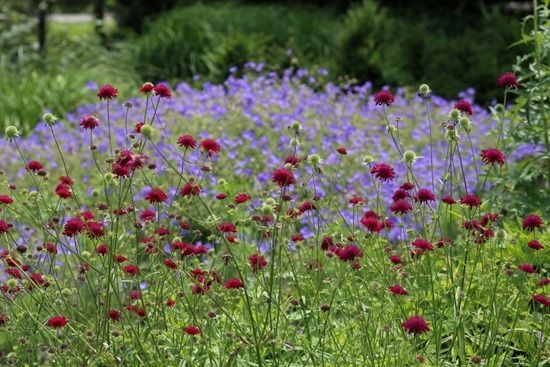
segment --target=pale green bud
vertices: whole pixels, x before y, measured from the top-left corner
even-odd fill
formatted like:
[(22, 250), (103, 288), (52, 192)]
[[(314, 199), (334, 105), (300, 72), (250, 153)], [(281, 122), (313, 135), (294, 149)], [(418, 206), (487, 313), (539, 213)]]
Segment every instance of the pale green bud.
[(141, 127), (141, 135), (146, 138), (148, 139), (152, 139), (155, 134), (155, 130), (151, 125), (147, 124), (146, 124)]
[(17, 137), (21, 134), (17, 127), (13, 126), (7, 126), (5, 130), (5, 134), (8, 139), (13, 139)]
[(369, 164), (375, 161), (374, 157), (373, 157), (370, 155), (366, 155), (363, 159), (363, 163), (365, 164)]
[(419, 88), (418, 94), (423, 98), (428, 98), (431, 94), (431, 90), (428, 84), (421, 84)]
[(54, 115), (51, 113), (46, 113), (43, 115), (43, 119), (47, 125), (51, 126), (55, 124), (57, 122), (58, 118)]
[(300, 122), (298, 121), (294, 121), (290, 126), (290, 128), (296, 132), (300, 132), (298, 131), (302, 130), (302, 126)]
[(299, 140), (295, 138), (294, 138), (290, 140), (290, 146), (293, 148), (300, 146), (301, 144)]
[(408, 150), (403, 153), (403, 158), (406, 163), (411, 164), (415, 162), (418, 158), (415, 152), (411, 150)]
[(312, 155), (308, 156), (307, 161), (310, 165), (316, 167), (320, 165), (323, 161), (319, 155), (317, 154), (310, 154)]
[(472, 124), (470, 119), (466, 117), (461, 117), (459, 121), (460, 124), (463, 129), (468, 132), (470, 131), (471, 127)]
[(453, 108), (449, 113), (449, 119), (452, 120), (457, 121), (460, 117), (460, 111), (457, 109)]

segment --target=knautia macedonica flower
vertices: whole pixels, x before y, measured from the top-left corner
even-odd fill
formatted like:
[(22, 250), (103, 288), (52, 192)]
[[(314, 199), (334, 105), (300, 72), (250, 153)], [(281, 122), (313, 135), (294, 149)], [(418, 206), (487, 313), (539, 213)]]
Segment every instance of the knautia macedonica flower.
[(489, 148), (483, 150), (480, 155), (483, 162), (488, 165), (493, 165), (498, 164), (502, 166), (505, 162), (505, 155), (499, 149), (495, 148)]
[(109, 84), (104, 84), (103, 86), (98, 89), (97, 95), (100, 100), (111, 100), (116, 98), (118, 94), (118, 89)]
[(498, 77), (497, 83), (498, 85), (503, 88), (519, 88), (519, 83), (517, 77), (514, 73), (510, 72), (506, 72), (502, 74)]
[(393, 103), (395, 98), (390, 92), (386, 90), (384, 90), (377, 92), (374, 96), (374, 102), (378, 105), (384, 105), (389, 106)]
[(410, 334), (417, 335), (425, 333), (431, 330), (426, 320), (420, 315), (415, 315), (406, 320), (402, 325), (404, 330)]
[(533, 231), (535, 230), (543, 227), (544, 223), (541, 217), (535, 214), (528, 214), (524, 219), (522, 225), (523, 229), (529, 231)]

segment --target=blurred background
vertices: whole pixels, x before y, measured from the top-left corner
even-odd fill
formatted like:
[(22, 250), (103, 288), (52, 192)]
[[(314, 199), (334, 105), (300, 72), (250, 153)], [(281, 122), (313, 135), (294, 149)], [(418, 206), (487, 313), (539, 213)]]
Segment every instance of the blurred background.
[(117, 86), (125, 96), (130, 96), (143, 81), (167, 81), (173, 85), (184, 80), (198, 87), (205, 82), (219, 83), (225, 81), (231, 67), (239, 67), (250, 61), (265, 63), (264, 70), (281, 71), (288, 68), (327, 69), (326, 80), (318, 81), (320, 87), (328, 80), (343, 85), (350, 85), (371, 81), (376, 88), (386, 85), (415, 88), (422, 82), (428, 82), (436, 94), (452, 99), (468, 87), (474, 88), (476, 103), (489, 104), (499, 93), (495, 80), (502, 71), (511, 70), (517, 55), (525, 54), (524, 44), (516, 42), (521, 38), (521, 20), (533, 10), (531, 1), (472, 0), (452, 1), (426, 0), (358, 0), (210, 1), (172, 0), (0, 0), (0, 95), (0, 122), (13, 124), (27, 130), (39, 121), (45, 109), (62, 114), (94, 98), (87, 87), (107, 82)]

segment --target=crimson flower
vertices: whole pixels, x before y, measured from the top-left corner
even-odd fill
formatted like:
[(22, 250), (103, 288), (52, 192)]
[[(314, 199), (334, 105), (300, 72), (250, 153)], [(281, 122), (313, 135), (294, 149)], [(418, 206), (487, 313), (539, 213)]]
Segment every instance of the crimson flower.
[(154, 94), (160, 97), (161, 98), (171, 98), (172, 94), (172, 92), (170, 88), (165, 84), (158, 84), (154, 86), (153, 90)]
[(390, 292), (396, 295), (408, 295), (408, 291), (405, 288), (398, 284), (394, 284), (396, 285), (393, 285), (388, 288)]
[(389, 165), (384, 163), (380, 163), (372, 167), (371, 172), (374, 176), (382, 181), (391, 181), (394, 179), (395, 175), (395, 170)]
[(482, 204), (481, 203), (479, 199), (473, 194), (465, 194), (461, 199), (460, 203), (469, 207), (469, 208), (478, 207)]
[(84, 128), (85, 129), (92, 130), (96, 128), (99, 124), (100, 122), (98, 118), (92, 115), (86, 115), (81, 118), (80, 122), (80, 126)]
[(498, 77), (497, 83), (498, 85), (503, 88), (517, 88), (519, 87), (519, 83), (517, 77), (514, 73), (510, 72), (506, 72), (502, 74)]
[(532, 300), (535, 302), (539, 303), (546, 307), (550, 307), (550, 299), (546, 296), (542, 294), (536, 294), (532, 296)]
[(251, 196), (246, 193), (243, 192), (236, 195), (235, 199), (235, 203), (238, 204), (244, 203), (250, 200), (251, 198)]
[(62, 316), (54, 316), (50, 318), (47, 323), (48, 326), (53, 328), (56, 329), (64, 327), (68, 322), (68, 320), (66, 317)]
[(390, 106), (394, 101), (394, 97), (389, 91), (383, 90), (375, 94), (374, 99), (376, 105), (383, 105)]
[(106, 84), (99, 88), (97, 95), (100, 100), (110, 100), (116, 98), (118, 93), (118, 90), (111, 85), (110, 84)]
[(428, 240), (424, 239), (417, 239), (413, 241), (411, 245), (416, 248), (418, 249), (430, 251), (433, 251), (433, 246)]
[(489, 148), (484, 150), (480, 153), (480, 156), (483, 162), (487, 165), (491, 165), (498, 164), (502, 166), (505, 162), (505, 155), (499, 149), (493, 148)]
[(248, 259), (249, 264), (251, 267), (253, 271), (257, 271), (267, 266), (268, 263), (264, 256), (260, 254), (256, 253), (249, 256)]
[(189, 335), (195, 336), (200, 334), (200, 328), (197, 326), (191, 325), (184, 327), (184, 332)]
[(435, 195), (429, 189), (425, 188), (420, 188), (417, 193), (416, 197), (415, 198), (416, 201), (422, 203), (426, 203), (429, 201), (434, 201), (435, 199)]
[(221, 149), (220, 146), (215, 140), (211, 139), (204, 139), (200, 144), (201, 149), (211, 157), (219, 153)]
[(403, 199), (400, 199), (396, 201), (390, 206), (390, 211), (395, 214), (407, 214), (407, 213), (412, 211), (412, 205), (408, 201)]
[(402, 325), (403, 329), (407, 332), (415, 335), (424, 333), (429, 332), (430, 328), (428, 324), (422, 316), (416, 315), (415, 315), (406, 320)]
[(167, 195), (162, 189), (158, 188), (153, 188), (144, 198), (152, 204), (165, 202), (168, 199)]
[(272, 181), (281, 187), (289, 186), (293, 184), (295, 184), (296, 180), (292, 172), (289, 170), (285, 168), (278, 168), (273, 172)]
[(528, 263), (523, 263), (525, 264), (520, 264), (518, 267), (518, 269), (524, 272), (529, 274), (533, 274), (537, 272), (537, 271), (533, 265)]
[(126, 265), (128, 266), (124, 266), (122, 269), (125, 273), (131, 276), (134, 276), (139, 274), (140, 272), (139, 268), (135, 265)]
[(458, 110), (467, 115), (470, 115), (470, 117), (473, 113), (472, 105), (467, 101), (462, 99), (460, 100), (454, 104), (454, 108)]
[(533, 249), (538, 251), (539, 250), (543, 249), (544, 247), (539, 241), (535, 240), (532, 240), (528, 242), (528, 247), (532, 248)]
[(112, 321), (116, 322), (120, 320), (121, 318), (121, 312), (118, 310), (114, 309), (110, 309), (108, 312), (108, 316)]
[(190, 135), (182, 135), (178, 138), (177, 143), (178, 145), (187, 149), (195, 149), (196, 147), (196, 141), (194, 137)]
[(12, 204), (14, 202), (13, 200), (10, 196), (6, 195), (0, 195), (0, 203), (7, 205)]
[(533, 231), (538, 228), (542, 228), (544, 224), (543, 221), (540, 216), (539, 216), (535, 214), (530, 214), (525, 217), (523, 221), (522, 226), (524, 230)]
[(224, 284), (224, 288), (229, 289), (236, 289), (243, 288), (244, 286), (242, 282), (239, 278), (230, 278), (232, 279), (228, 279)]
[(44, 167), (40, 162), (36, 161), (32, 160), (34, 161), (29, 161), (26, 166), (27, 169), (33, 172), (36, 172), (42, 170)]

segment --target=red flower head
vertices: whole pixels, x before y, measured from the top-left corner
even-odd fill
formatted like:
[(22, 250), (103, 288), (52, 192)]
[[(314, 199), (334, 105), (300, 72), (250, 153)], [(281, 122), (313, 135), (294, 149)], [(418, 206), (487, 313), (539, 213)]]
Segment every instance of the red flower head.
[(29, 161), (26, 166), (27, 170), (29, 170), (33, 172), (36, 172), (41, 170), (45, 168), (44, 167), (40, 162), (36, 161)]
[(272, 181), (281, 187), (289, 186), (295, 184), (296, 180), (292, 172), (289, 170), (285, 168), (278, 168), (273, 172)]
[(426, 203), (429, 201), (434, 201), (435, 199), (435, 195), (429, 189), (425, 188), (420, 188), (417, 193), (416, 197), (415, 198), (416, 201), (422, 203)]
[(144, 94), (146, 94), (150, 93), (154, 90), (155, 86), (151, 83), (150, 82), (146, 82), (140, 87), (139, 91)]
[(341, 155), (347, 155), (347, 150), (346, 148), (341, 146), (336, 149), (337, 153)]
[(377, 233), (381, 231), (384, 227), (384, 223), (383, 222), (379, 220), (378, 216), (375, 214), (373, 216), (371, 212), (366, 212), (363, 216), (360, 221), (361, 224), (369, 230), (369, 231), (373, 233)]
[(402, 258), (401, 260), (400, 256), (396, 255), (391, 255), (389, 259), (392, 263), (397, 265), (398, 264), (402, 264)]
[(268, 263), (264, 256), (260, 254), (256, 253), (249, 256), (248, 259), (249, 264), (251, 267), (253, 271), (257, 271), (267, 266)]
[(200, 328), (197, 326), (189, 325), (184, 328), (184, 332), (189, 335), (195, 336), (200, 334)]
[(486, 149), (481, 152), (480, 156), (483, 162), (487, 165), (491, 165), (498, 164), (502, 166), (505, 162), (505, 155), (499, 149), (493, 148), (488, 148), (490, 149)]
[(218, 193), (215, 197), (217, 198), (215, 199), (222, 200), (223, 200), (227, 198), (227, 194), (223, 193)]
[(109, 248), (108, 247), (106, 244), (101, 244), (96, 247), (96, 251), (98, 254), (103, 256), (104, 255), (108, 252)]
[(171, 98), (172, 94), (172, 92), (169, 87), (165, 84), (158, 84), (153, 88), (154, 94), (162, 98)]
[(425, 333), (429, 331), (430, 331), (429, 325), (428, 324), (424, 319), (422, 316), (416, 315), (411, 317), (402, 324), (404, 330), (409, 333), (415, 335)]
[(236, 195), (235, 200), (234, 200), (236, 204), (239, 204), (244, 203), (250, 200), (252, 198), (248, 194), (243, 192)]
[(11, 204), (13, 203), (13, 199), (10, 196), (6, 195), (0, 195), (0, 203), (7, 205)]
[(535, 214), (529, 214), (524, 218), (522, 226), (524, 230), (533, 231), (538, 228), (542, 228), (544, 224), (543, 221), (540, 216), (539, 216)]
[(532, 248), (533, 249), (538, 251), (539, 250), (543, 249), (544, 247), (539, 241), (535, 240), (532, 240), (528, 242), (528, 247)]
[(51, 243), (45, 243), (43, 246), (46, 250), (48, 253), (55, 254), (57, 253), (57, 249), (55, 244)]
[(526, 273), (533, 274), (537, 272), (537, 271), (533, 265), (528, 263), (525, 263), (518, 266), (518, 269)]
[(550, 299), (546, 296), (542, 294), (536, 294), (532, 296), (532, 300), (535, 302), (539, 303), (546, 307), (550, 307)]
[(482, 204), (481, 203), (479, 199), (473, 194), (465, 194), (461, 199), (460, 203), (469, 207), (469, 208), (478, 207)]
[(131, 276), (134, 276), (139, 274), (140, 272), (139, 268), (135, 265), (126, 265), (128, 266), (124, 266), (122, 270), (127, 274)]
[(410, 182), (406, 182), (404, 183), (400, 186), (400, 190), (401, 189), (408, 191), (412, 190), (414, 188), (414, 184)]
[(98, 96), (100, 100), (110, 100), (116, 98), (118, 93), (118, 90), (111, 85), (109, 84), (104, 84), (98, 91), (97, 96)]
[(456, 202), (452, 196), (445, 196), (440, 200), (443, 202), (449, 205), (454, 205)]
[(92, 115), (86, 115), (81, 118), (80, 122), (80, 126), (84, 128), (85, 129), (92, 130), (96, 128), (99, 124), (100, 122), (98, 118)]
[(416, 248), (418, 249), (430, 251), (433, 251), (433, 246), (428, 240), (422, 239), (417, 239), (413, 241), (411, 245)]
[(69, 237), (72, 237), (80, 233), (85, 229), (85, 225), (80, 218), (76, 217), (70, 219), (65, 223), (64, 227), (63, 234)]
[(390, 166), (384, 163), (379, 163), (381, 164), (376, 164), (371, 170), (371, 174), (375, 175), (374, 176), (382, 181), (391, 181), (395, 178), (395, 173), (394, 169)]
[(497, 81), (497, 83), (500, 87), (505, 88), (517, 88), (519, 87), (519, 83), (517, 77), (514, 73), (510, 72), (506, 72), (502, 74), (501, 74)]
[(390, 106), (394, 101), (394, 97), (389, 91), (383, 90), (375, 94), (374, 99), (376, 105), (383, 105)]
[(152, 204), (165, 202), (168, 199), (167, 195), (162, 189), (158, 188), (153, 188), (144, 198)]
[(62, 316), (54, 316), (50, 318), (47, 323), (48, 326), (53, 328), (56, 329), (64, 327), (68, 322), (68, 320), (66, 317)]
[(221, 148), (220, 147), (220, 146), (215, 140), (211, 139), (204, 139), (200, 144), (201, 149), (211, 157), (219, 153)]
[(352, 244), (337, 250), (337, 255), (341, 261), (353, 261), (357, 258), (363, 258), (363, 254), (362, 250), (356, 245)]
[(104, 234), (104, 227), (101, 223), (90, 220), (85, 223), (87, 234), (89, 238), (98, 238), (103, 236)]
[(460, 100), (454, 104), (454, 108), (458, 110), (467, 115), (470, 115), (470, 117), (473, 113), (472, 105), (467, 101), (462, 99)]
[(390, 292), (396, 295), (408, 295), (408, 291), (405, 288), (398, 284), (394, 284), (396, 285), (393, 285), (388, 288)]
[(243, 288), (244, 286), (242, 282), (239, 278), (231, 278), (224, 283), (224, 288), (229, 289), (236, 289)]
[(200, 194), (201, 190), (201, 186), (197, 184), (191, 182), (187, 182), (181, 189), (180, 191), (180, 195), (184, 197), (189, 196), (196, 196)]
[(236, 233), (237, 231), (237, 229), (235, 225), (229, 222), (223, 222), (225, 223), (220, 223), (218, 226), (218, 230), (223, 233)]
[(396, 201), (390, 206), (390, 211), (395, 214), (407, 214), (407, 213), (412, 211), (412, 205), (406, 200), (401, 199)]
[(393, 195), (392, 198), (393, 201), (397, 201), (399, 200), (408, 198), (410, 196), (408, 191), (400, 188), (396, 190)]
[(163, 262), (166, 267), (170, 269), (177, 269), (177, 265), (172, 259), (168, 258), (165, 258)]
[(195, 149), (196, 147), (196, 141), (194, 137), (190, 135), (182, 135), (178, 138), (177, 143), (178, 145), (187, 149)]
[(72, 196), (72, 192), (69, 186), (62, 183), (60, 183), (56, 186), (55, 191), (55, 192), (61, 199), (65, 199), (68, 198)]
[(295, 167), (296, 167), (299, 165), (300, 161), (300, 159), (294, 155), (290, 155), (284, 160), (284, 164), (289, 164)]
[(114, 309), (110, 309), (108, 312), (108, 316), (112, 321), (116, 322), (120, 320), (121, 318), (121, 312), (118, 310)]

